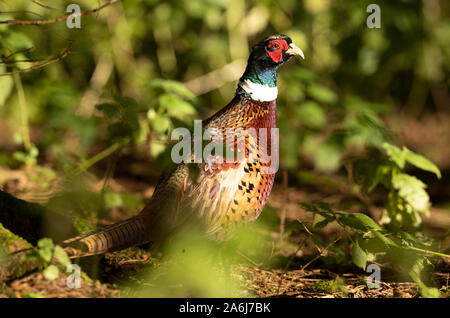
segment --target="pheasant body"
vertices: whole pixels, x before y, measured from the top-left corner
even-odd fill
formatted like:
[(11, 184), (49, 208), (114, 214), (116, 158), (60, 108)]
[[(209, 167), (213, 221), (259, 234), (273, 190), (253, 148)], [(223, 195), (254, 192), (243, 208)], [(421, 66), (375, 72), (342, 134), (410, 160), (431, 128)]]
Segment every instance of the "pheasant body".
[(159, 242), (168, 237), (170, 233), (194, 217), (203, 224), (208, 237), (220, 240), (228, 238), (235, 228), (256, 220), (260, 214), (272, 189), (276, 172), (273, 168), (274, 154), (277, 160), (277, 138), (273, 139), (272, 129), (276, 127), (276, 78), (278, 67), (295, 55), (303, 55), (287, 36), (272, 36), (254, 46), (245, 72), (241, 79), (235, 96), (229, 104), (210, 118), (202, 122), (202, 126), (212, 132), (211, 141), (221, 143), (227, 148), (237, 152), (238, 156), (228, 160), (217, 160), (217, 155), (211, 155), (198, 165), (200, 172), (197, 180), (192, 180), (188, 166), (183, 163), (178, 165), (173, 172), (159, 182), (149, 203), (137, 216), (106, 228), (100, 231), (87, 234), (64, 242), (68, 253), (74, 257), (96, 254), (151, 242)]

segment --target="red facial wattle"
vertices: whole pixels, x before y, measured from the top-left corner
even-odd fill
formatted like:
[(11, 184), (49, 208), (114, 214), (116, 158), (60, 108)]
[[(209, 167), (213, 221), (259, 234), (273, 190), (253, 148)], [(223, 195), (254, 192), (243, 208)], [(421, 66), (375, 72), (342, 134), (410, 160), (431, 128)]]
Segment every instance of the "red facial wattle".
[[(282, 60), (283, 56), (283, 51), (285, 51), (288, 49), (288, 45), (285, 39), (277, 39), (277, 40), (273, 40), (267, 45), (266, 50), (268, 54), (273, 61), (273, 62), (278, 63)], [(276, 48), (278, 45), (278, 49), (271, 50), (272, 48)]]

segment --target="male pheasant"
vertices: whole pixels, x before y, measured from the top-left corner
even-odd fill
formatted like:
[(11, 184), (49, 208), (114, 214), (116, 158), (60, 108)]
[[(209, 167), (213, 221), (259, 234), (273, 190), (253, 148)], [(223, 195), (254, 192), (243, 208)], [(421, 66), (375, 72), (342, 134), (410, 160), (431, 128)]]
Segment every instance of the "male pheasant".
[[(184, 163), (178, 164), (174, 170), (158, 184), (150, 201), (138, 215), (100, 230), (64, 241), (63, 245), (69, 256), (74, 257), (93, 255), (145, 244), (161, 242), (194, 215), (203, 224), (207, 236), (220, 240), (228, 237), (235, 227), (257, 219), (266, 202), (273, 185), (276, 169), (271, 168), (273, 154), (269, 149), (278, 150), (273, 144), (277, 140), (272, 140), (270, 129), (276, 127), (277, 72), (279, 67), (292, 57), (297, 55), (304, 58), (303, 52), (286, 35), (273, 35), (253, 46), (246, 69), (240, 80), (234, 97), (230, 103), (210, 118), (202, 122), (203, 128), (213, 130), (212, 141), (216, 136), (223, 135), (227, 136), (220, 141), (228, 148), (241, 149), (241, 156), (225, 162), (215, 160), (213, 155), (200, 165), (197, 180), (193, 180), (188, 166)], [(261, 138), (261, 130), (268, 129), (267, 138)]]

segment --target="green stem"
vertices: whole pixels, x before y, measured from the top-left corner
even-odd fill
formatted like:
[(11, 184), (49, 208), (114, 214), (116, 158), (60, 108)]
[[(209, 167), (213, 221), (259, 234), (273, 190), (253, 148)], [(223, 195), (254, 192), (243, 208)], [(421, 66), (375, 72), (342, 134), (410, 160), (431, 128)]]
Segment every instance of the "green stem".
[(428, 254), (430, 254), (443, 257), (450, 258), (450, 255), (445, 254), (428, 250), (426, 250), (411, 246), (406, 247), (411, 250), (412, 250)]
[(75, 170), (74, 175), (76, 175), (80, 173), (85, 171), (98, 162), (102, 160), (110, 155), (120, 147), (123, 143), (124, 142), (116, 142), (107, 148), (85, 161), (81, 163), (79, 167)]

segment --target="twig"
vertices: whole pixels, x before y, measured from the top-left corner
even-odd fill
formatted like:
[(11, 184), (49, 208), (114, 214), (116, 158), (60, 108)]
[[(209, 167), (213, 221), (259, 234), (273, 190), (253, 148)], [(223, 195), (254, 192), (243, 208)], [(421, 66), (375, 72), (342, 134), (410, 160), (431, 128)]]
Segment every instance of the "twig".
[(0, 21), (0, 24), (23, 25), (43, 25), (47, 24), (54, 23), (66, 20), (70, 17), (79, 17), (87, 15), (98, 12), (106, 7), (115, 3), (119, 1), (120, 0), (110, 0), (108, 1), (102, 5), (94, 9), (81, 12), (77, 14), (72, 14), (58, 17), (53, 19), (45, 20), (10, 20)]
[(22, 53), (28, 52), (33, 50), (35, 48), (33, 47), (28, 47), (30, 48), (23, 49), (12, 53), (6, 56), (1, 58), (2, 62), (0, 63), (7, 63), (8, 59), (17, 54)]
[(29, 72), (54, 63), (60, 61), (66, 57), (71, 51), (72, 47), (72, 45), (70, 42), (69, 46), (62, 51), (61, 54), (55, 57), (52, 57), (42, 60), (36, 62), (41, 62), (34, 65), (28, 68), (24, 69), (20, 69), (0, 74), (0, 76), (4, 76), (11, 75), (15, 73), (18, 73)]
[(56, 9), (47, 5), (41, 3), (36, 0), (32, 0), (32, 2), (44, 8), (52, 10), (56, 10)]
[(304, 271), (306, 268), (307, 267), (312, 263), (322, 256), (324, 252), (328, 250), (329, 247), (333, 245), (342, 238), (337, 238), (336, 240), (328, 244), (327, 246), (320, 250), (319, 254), (303, 266), (301, 267), (300, 271)]

